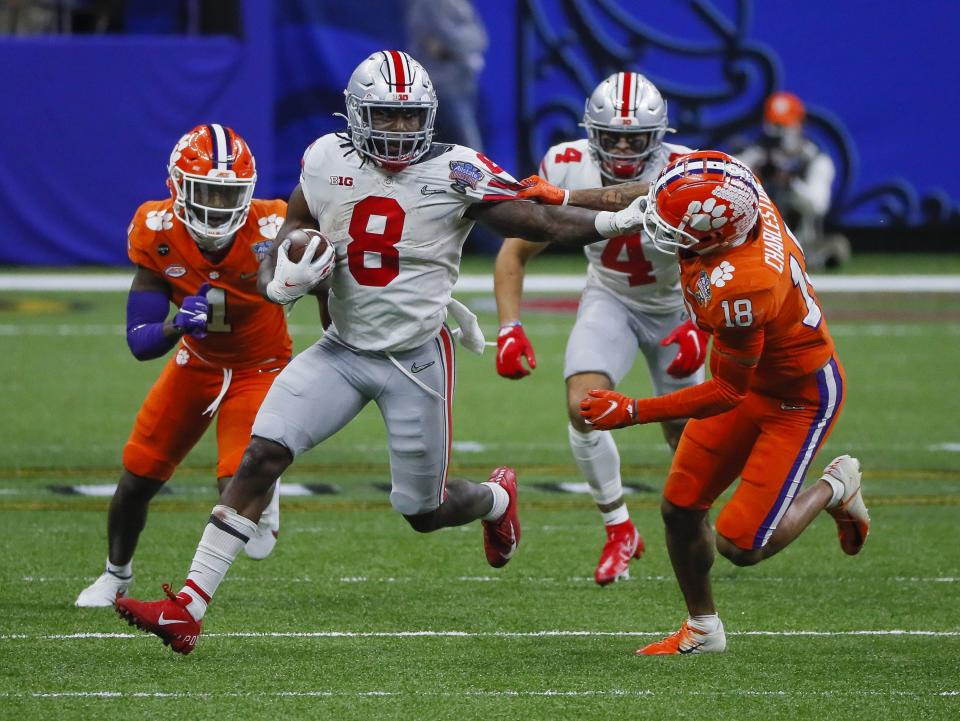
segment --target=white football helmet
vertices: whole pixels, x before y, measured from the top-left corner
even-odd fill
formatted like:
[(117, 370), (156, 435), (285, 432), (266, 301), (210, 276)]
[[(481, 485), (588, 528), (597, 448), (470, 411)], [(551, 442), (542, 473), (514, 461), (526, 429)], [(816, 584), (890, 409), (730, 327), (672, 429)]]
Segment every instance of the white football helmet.
[[(667, 105), (657, 88), (641, 74), (630, 72), (619, 72), (610, 76), (600, 83), (586, 101), (582, 126), (587, 129), (590, 149), (599, 163), (602, 175), (609, 180), (616, 182), (630, 181), (638, 177), (643, 169), (646, 159), (658, 149), (668, 128)], [(627, 134), (631, 136), (629, 153), (614, 152), (617, 137)]]
[[(375, 52), (356, 67), (344, 91), (351, 142), (358, 152), (388, 170), (395, 172), (401, 170), (427, 153), (431, 145), (438, 102), (432, 83), (425, 69), (407, 53), (394, 50)], [(377, 131), (373, 126), (372, 111), (378, 109), (410, 108), (421, 109), (420, 128), (411, 132)]]

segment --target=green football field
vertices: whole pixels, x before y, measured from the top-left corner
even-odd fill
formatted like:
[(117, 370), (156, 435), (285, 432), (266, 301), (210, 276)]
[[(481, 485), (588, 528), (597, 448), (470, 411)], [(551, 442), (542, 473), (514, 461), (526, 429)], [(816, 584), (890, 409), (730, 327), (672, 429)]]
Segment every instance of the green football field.
[[(375, 407), (294, 465), (283, 481), (326, 489), (329, 493), (284, 498), (282, 533), (274, 555), (259, 564), (241, 556), (215, 598), (196, 651), (185, 658), (122, 623), (111, 610), (77, 610), (72, 600), (103, 569), (107, 498), (80, 494), (77, 487), (113, 484), (132, 419), (163, 361), (135, 362), (123, 338), (124, 292), (0, 292), (0, 528), (0, 719), (139, 718), (524, 719), (960, 719), (960, 443), (957, 366), (960, 349), (960, 294), (879, 292), (820, 294), (848, 376), (848, 401), (836, 430), (814, 463), (814, 478), (830, 458), (846, 451), (860, 457), (874, 527), (864, 551), (855, 558), (841, 554), (832, 520), (824, 514), (786, 551), (757, 567), (741, 569), (718, 557), (713, 574), (717, 602), (728, 633), (727, 654), (637, 659), (632, 650), (677, 628), (685, 614), (665, 550), (657, 496), (671, 458), (656, 426), (617, 431), (625, 482), (642, 488), (627, 499), (649, 549), (628, 581), (599, 589), (591, 578), (604, 535), (589, 496), (550, 489), (580, 482), (567, 447), (561, 355), (574, 317), (561, 303), (534, 303), (524, 318), (540, 364), (534, 375), (517, 383), (496, 377), (493, 357), (459, 352), (453, 473), (480, 481), (500, 463), (518, 468), (523, 539), (515, 559), (499, 572), (485, 564), (478, 524), (419, 536), (390, 507), (382, 484), (389, 481), (385, 433)], [(134, 596), (157, 599), (164, 581), (179, 588), (214, 500), (212, 438), (204, 439), (155, 502), (135, 560)], [(855, 258), (851, 273), (960, 273), (957, 258)], [(303, 302), (290, 316), (298, 349), (317, 338), (316, 314)], [(497, 322), (490, 295), (464, 295), (491, 338)], [(638, 396), (650, 388), (640, 366), (620, 388)], [(580, 261), (563, 257), (538, 264), (550, 272), (576, 272)], [(469, 272), (489, 271), (489, 264), (473, 259)]]

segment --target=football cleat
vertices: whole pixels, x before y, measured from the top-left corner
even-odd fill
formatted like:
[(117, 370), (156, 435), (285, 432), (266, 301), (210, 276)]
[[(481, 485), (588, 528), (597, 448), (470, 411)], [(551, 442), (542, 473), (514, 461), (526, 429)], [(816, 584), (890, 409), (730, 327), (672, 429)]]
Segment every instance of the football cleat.
[(167, 598), (159, 601), (146, 602), (126, 597), (116, 599), (116, 609), (119, 616), (130, 624), (142, 630), (156, 635), (175, 652), (187, 655), (194, 649), (201, 631), (202, 621), (195, 620), (185, 606), (191, 601), (185, 596), (174, 595), (169, 585), (164, 583), (163, 588)]
[(841, 548), (847, 555), (856, 555), (862, 548), (870, 529), (870, 518), (861, 493), (861, 474), (859, 460), (848, 455), (841, 455), (833, 460), (825, 469), (823, 476), (828, 476), (842, 483), (844, 488), (843, 495), (837, 504), (826, 509), (836, 522)]
[(607, 539), (604, 545), (595, 573), (595, 580), (599, 585), (604, 586), (619, 580), (625, 580), (629, 578), (629, 563), (631, 559), (641, 557), (646, 549), (643, 540), (630, 519), (622, 523), (607, 526)]
[(680, 629), (662, 640), (647, 645), (635, 651), (636, 656), (692, 654), (699, 653), (724, 652), (726, 646), (725, 634), (722, 623), (718, 619), (718, 626), (715, 631), (708, 632), (693, 625), (688, 619), (684, 621)]
[(79, 608), (110, 607), (114, 605), (116, 598), (125, 594), (132, 581), (133, 576), (122, 577), (105, 570), (102, 575), (80, 593), (75, 601), (75, 606)]
[(259, 519), (257, 532), (249, 540), (244, 548), (246, 555), (253, 560), (262, 560), (269, 556), (273, 550), (279, 534), (280, 518), (280, 480), (278, 479), (274, 487), (271, 500)]
[(496, 569), (505, 566), (513, 556), (520, 542), (521, 532), (517, 511), (517, 501), (518, 489), (515, 471), (508, 467), (499, 467), (493, 471), (489, 479), (493, 483), (497, 483), (506, 490), (509, 496), (509, 500), (506, 510), (499, 520), (491, 521), (482, 521), (484, 546), (485, 553), (488, 563)]

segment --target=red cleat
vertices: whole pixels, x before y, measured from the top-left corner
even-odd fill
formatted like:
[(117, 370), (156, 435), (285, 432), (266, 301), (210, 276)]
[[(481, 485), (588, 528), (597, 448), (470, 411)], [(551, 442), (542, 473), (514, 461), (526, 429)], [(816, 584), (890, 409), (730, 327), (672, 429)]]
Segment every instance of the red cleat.
[(634, 558), (640, 558), (646, 549), (643, 540), (631, 521), (627, 521), (607, 527), (607, 540), (603, 548), (595, 573), (595, 579), (598, 584), (603, 586), (619, 580), (625, 580), (629, 578), (629, 562)]
[(518, 489), (515, 471), (508, 467), (499, 467), (492, 472), (489, 481), (498, 484), (506, 490), (509, 496), (509, 503), (503, 516), (495, 521), (482, 521), (485, 553), (488, 563), (496, 569), (505, 566), (513, 556), (520, 542), (521, 532), (517, 511), (517, 501)]
[(142, 630), (156, 635), (175, 652), (187, 655), (194, 649), (201, 631), (202, 621), (196, 621), (186, 608), (188, 599), (174, 595), (169, 585), (164, 583), (163, 589), (168, 599), (151, 602), (146, 602), (127, 597), (118, 597), (115, 604), (118, 615), (130, 624)]

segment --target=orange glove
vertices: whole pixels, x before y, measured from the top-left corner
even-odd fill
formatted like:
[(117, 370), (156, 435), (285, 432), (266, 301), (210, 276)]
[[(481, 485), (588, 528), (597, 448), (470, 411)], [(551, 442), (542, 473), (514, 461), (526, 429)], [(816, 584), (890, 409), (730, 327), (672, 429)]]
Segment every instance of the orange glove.
[(563, 189), (553, 185), (537, 175), (531, 175), (520, 183), (525, 188), (517, 194), (517, 198), (536, 201), (546, 205), (567, 205), (569, 198), (569, 190)]
[(503, 326), (499, 332), (497, 343), (496, 369), (500, 376), (511, 379), (519, 379), (529, 375), (531, 371), (523, 367), (521, 358), (526, 358), (531, 370), (536, 369), (536, 358), (532, 347), (519, 321), (515, 323)]
[(706, 357), (709, 335), (700, 330), (692, 321), (688, 320), (675, 329), (660, 342), (663, 347), (674, 343), (678, 344), (678, 352), (666, 370), (669, 375), (678, 378), (683, 378), (692, 374), (702, 366)]
[(584, 398), (580, 404), (580, 415), (597, 430), (609, 430), (637, 424), (637, 401), (613, 390), (595, 389), (589, 391), (588, 397)]

